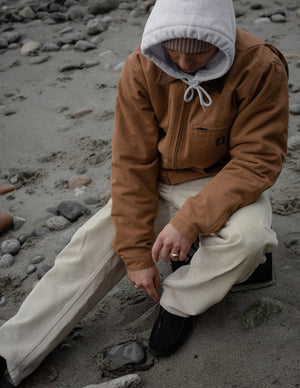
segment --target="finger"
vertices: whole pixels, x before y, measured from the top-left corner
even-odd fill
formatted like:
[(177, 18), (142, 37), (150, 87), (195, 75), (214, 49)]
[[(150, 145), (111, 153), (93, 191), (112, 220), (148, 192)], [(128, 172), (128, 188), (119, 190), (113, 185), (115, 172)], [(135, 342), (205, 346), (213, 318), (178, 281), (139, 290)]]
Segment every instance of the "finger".
[(169, 252), (170, 254), (170, 247), (166, 245), (163, 245), (163, 246), (160, 252), (160, 256), (165, 263), (169, 263), (170, 261)]
[(163, 245), (160, 239), (158, 238), (157, 238), (152, 248), (152, 259), (156, 264), (159, 260), (159, 253)]
[(152, 283), (152, 284), (148, 286), (144, 286), (144, 288), (147, 294), (153, 299), (157, 302), (159, 301), (159, 296), (154, 286), (154, 283)]
[(169, 258), (174, 261), (178, 261), (180, 256), (180, 252), (179, 251), (175, 251), (173, 248), (172, 250), (169, 254)]
[(160, 287), (160, 278), (158, 273), (156, 273), (154, 279), (154, 286), (157, 292), (159, 291)]

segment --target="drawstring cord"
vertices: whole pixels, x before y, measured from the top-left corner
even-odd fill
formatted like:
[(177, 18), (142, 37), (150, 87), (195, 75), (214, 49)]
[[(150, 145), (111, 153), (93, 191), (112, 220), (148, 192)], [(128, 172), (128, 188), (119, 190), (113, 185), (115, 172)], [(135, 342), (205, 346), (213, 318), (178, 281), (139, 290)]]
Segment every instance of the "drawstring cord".
[[(206, 90), (198, 84), (191, 85), (184, 81), (188, 86), (185, 92), (184, 97), (184, 101), (188, 103), (189, 102), (194, 98), (195, 89), (197, 91), (200, 101), (200, 103), (204, 111), (206, 111), (205, 107), (209, 107), (212, 103), (212, 100), (210, 96)], [(206, 102), (205, 100), (206, 97)]]

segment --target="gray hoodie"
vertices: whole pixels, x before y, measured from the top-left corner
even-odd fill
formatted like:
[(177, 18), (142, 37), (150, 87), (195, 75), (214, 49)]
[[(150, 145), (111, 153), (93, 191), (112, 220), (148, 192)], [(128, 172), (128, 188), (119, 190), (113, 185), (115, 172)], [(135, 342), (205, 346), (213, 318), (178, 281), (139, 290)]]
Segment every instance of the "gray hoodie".
[[(204, 110), (206, 106), (210, 106), (212, 102), (210, 97), (200, 83), (219, 78), (228, 72), (232, 65), (235, 54), (235, 46), (236, 30), (235, 15), (232, 0), (157, 0), (147, 21), (142, 38), (141, 47), (142, 53), (159, 67), (166, 73), (175, 78), (183, 81), (188, 85), (184, 98), (187, 103), (194, 98), (194, 90), (198, 93), (201, 105)], [(174, 38), (192, 38), (206, 41), (212, 44), (218, 48), (217, 52), (205, 67), (200, 69), (196, 74), (188, 74), (179, 69), (177, 65), (172, 62), (165, 47), (161, 43)]]

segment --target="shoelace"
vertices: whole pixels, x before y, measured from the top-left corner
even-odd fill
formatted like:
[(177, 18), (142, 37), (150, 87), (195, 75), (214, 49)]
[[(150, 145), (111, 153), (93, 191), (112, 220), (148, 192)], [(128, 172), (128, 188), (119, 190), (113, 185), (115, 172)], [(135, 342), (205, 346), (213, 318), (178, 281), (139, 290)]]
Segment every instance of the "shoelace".
[[(212, 103), (212, 99), (208, 93), (201, 85), (197, 84), (192, 85), (188, 83), (188, 82), (184, 80), (184, 81), (188, 86), (185, 92), (184, 97), (184, 101), (187, 102), (191, 102), (194, 97), (195, 90), (197, 91), (199, 98), (201, 106), (202, 107), (204, 111), (206, 111), (205, 107), (209, 107)], [(204, 101), (206, 97), (207, 101)]]

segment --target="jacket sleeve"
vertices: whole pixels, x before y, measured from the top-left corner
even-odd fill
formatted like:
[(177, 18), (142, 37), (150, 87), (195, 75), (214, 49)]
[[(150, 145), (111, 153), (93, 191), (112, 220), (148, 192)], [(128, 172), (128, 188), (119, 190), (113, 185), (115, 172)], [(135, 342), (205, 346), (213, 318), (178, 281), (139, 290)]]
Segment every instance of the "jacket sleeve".
[(138, 55), (133, 54), (127, 59), (119, 81), (115, 112), (115, 124), (113, 134), (113, 145), (111, 171), (112, 210), (111, 215), (116, 231), (113, 243), (114, 250), (124, 262), (127, 269), (138, 270), (149, 268), (154, 265), (151, 256), (151, 250), (155, 236), (153, 225), (153, 220), (156, 214), (158, 198), (157, 191), (157, 181), (159, 161), (158, 146), (159, 131), (147, 91), (147, 84)]
[(257, 200), (261, 194), (275, 182), (280, 173), (287, 148), (288, 118), (289, 114), (288, 105), (288, 79), (287, 69), (283, 62), (274, 60), (264, 69), (251, 76), (252, 80), (241, 83), (236, 93), (239, 106), (239, 111), (231, 129), (229, 142), (231, 159), (228, 163), (209, 183), (205, 188), (195, 196), (188, 199), (180, 210), (176, 213), (171, 222), (180, 232), (194, 241), (197, 235), (214, 233), (224, 226), (230, 215), (237, 209), (250, 204)]

